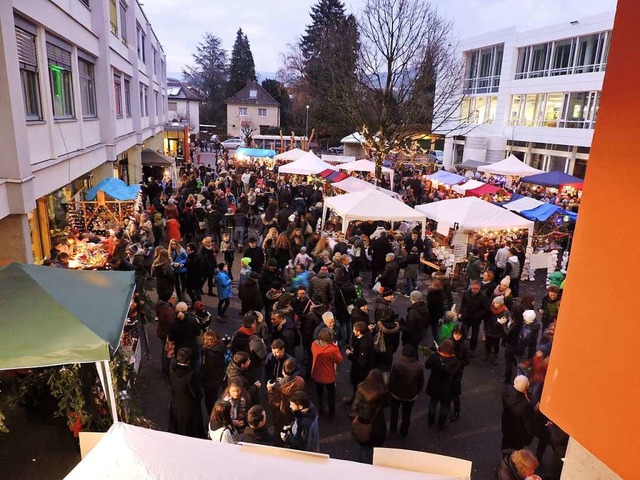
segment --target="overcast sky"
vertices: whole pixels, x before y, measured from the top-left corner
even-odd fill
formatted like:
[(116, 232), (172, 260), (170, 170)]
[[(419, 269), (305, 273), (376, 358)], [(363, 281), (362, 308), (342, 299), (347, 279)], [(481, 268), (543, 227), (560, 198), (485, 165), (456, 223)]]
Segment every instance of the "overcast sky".
[[(143, 7), (167, 55), (167, 72), (181, 72), (184, 65), (192, 61), (192, 53), (205, 32), (210, 32), (221, 38), (225, 48), (230, 51), (233, 45), (237, 29), (241, 27), (248, 36), (256, 65), (256, 70), (260, 72), (275, 72), (279, 68), (281, 55), (288, 43), (294, 43), (304, 31), (305, 27), (310, 22), (309, 11), (316, 0), (142, 0)], [(431, 0), (443, 15), (453, 20), (460, 39), (515, 25), (522, 30), (576, 19), (580, 17), (614, 10), (617, 0)], [(345, 0), (347, 11), (355, 13), (360, 11), (366, 0)]]

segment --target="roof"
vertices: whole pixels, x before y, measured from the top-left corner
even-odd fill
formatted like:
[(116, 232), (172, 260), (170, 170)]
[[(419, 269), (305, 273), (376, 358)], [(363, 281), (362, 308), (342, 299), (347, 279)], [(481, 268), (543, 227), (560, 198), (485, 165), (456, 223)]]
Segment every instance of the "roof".
[(365, 143), (365, 139), (363, 135), (362, 134), (358, 132), (354, 132), (354, 133), (347, 136), (341, 139), (340, 143), (345, 144), (361, 144)]
[(183, 100), (198, 101), (202, 101), (202, 98), (193, 90), (185, 84), (178, 80), (172, 79), (167, 79), (167, 91), (168, 99), (173, 100)]
[(525, 177), (520, 180), (524, 183), (530, 183), (544, 186), (557, 187), (564, 185), (577, 185), (581, 187), (584, 181), (583, 179), (558, 171), (553, 171)]
[(90, 189), (86, 191), (85, 197), (88, 201), (92, 201), (96, 198), (98, 191), (102, 191), (110, 197), (120, 201), (126, 201), (135, 200), (136, 197), (140, 189), (140, 185), (128, 185), (124, 182), (116, 178), (108, 177), (110, 178), (106, 178)]
[(286, 151), (275, 156), (275, 160), (292, 161), (297, 160), (307, 154), (307, 151), (297, 148), (295, 148), (290, 150)]
[(141, 153), (141, 160), (143, 165), (166, 166), (174, 166), (174, 161), (172, 157), (167, 156), (148, 148), (144, 148)]
[(118, 348), (124, 323), (135, 288), (134, 272), (92, 271), (80, 271), (18, 263), (12, 263), (0, 269), (0, 303), (2, 310), (0, 317), (0, 369), (25, 368), (110, 360), (110, 354)]
[(501, 161), (483, 166), (480, 166), (476, 169), (481, 172), (489, 173), (508, 176), (524, 176), (538, 174), (543, 172), (528, 165), (527, 165), (512, 154), (505, 159)]
[[(349, 172), (356, 171), (374, 173), (376, 165), (375, 162), (365, 159), (359, 160), (342, 164), (338, 167), (341, 169)], [(386, 167), (382, 167), (382, 173), (393, 173), (393, 169)]]
[[(245, 86), (245, 87), (229, 98), (224, 102), (228, 104), (248, 105), (271, 106), (279, 107), (280, 103), (276, 100), (256, 81), (252, 81)], [(250, 93), (252, 90), (256, 90), (256, 97), (252, 99)]]
[(317, 174), (327, 169), (331, 169), (336, 170), (333, 166), (323, 161), (319, 158), (311, 151), (298, 159), (286, 165), (279, 167), (278, 172), (282, 174), (286, 173), (291, 174), (310, 175)]

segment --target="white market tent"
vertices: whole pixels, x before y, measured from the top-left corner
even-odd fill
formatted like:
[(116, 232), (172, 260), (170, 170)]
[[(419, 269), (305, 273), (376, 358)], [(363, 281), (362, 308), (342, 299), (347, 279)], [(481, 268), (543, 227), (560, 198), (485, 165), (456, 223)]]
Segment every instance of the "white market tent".
[(275, 160), (288, 161), (293, 161), (297, 160), (307, 154), (308, 152), (298, 148), (292, 149), (279, 154), (274, 157)]
[(477, 188), (482, 187), (486, 183), (471, 179), (466, 182), (462, 184), (452, 186), (452, 190), (457, 193), (464, 195), (467, 190), (473, 190)]
[(541, 201), (530, 197), (522, 197), (518, 199), (501, 205), (508, 210), (518, 212), (518, 213), (523, 211), (532, 210), (539, 207), (545, 203)]
[(362, 191), (367, 190), (377, 190), (382, 192), (394, 198), (400, 199), (400, 195), (390, 190), (375, 186), (372, 184), (356, 177), (350, 177), (341, 181), (332, 183), (331, 186), (335, 188), (338, 188), (348, 193), (353, 193)]
[(346, 163), (353, 162), (357, 159), (356, 158), (355, 156), (333, 155), (327, 154), (322, 154), (321, 159), (326, 162), (335, 163)]
[(415, 209), (438, 223), (437, 232), (447, 236), (451, 227), (452, 229), (457, 222), (459, 229), (475, 230), (490, 229), (494, 230), (513, 229), (529, 229), (529, 241), (533, 236), (534, 222), (476, 197), (464, 197), (462, 198), (444, 200), (416, 206)]
[[(344, 164), (339, 166), (340, 169), (345, 171), (350, 172), (356, 171), (363, 172), (375, 173), (375, 162), (366, 159), (362, 159), (357, 161)], [(393, 170), (390, 168), (382, 166), (382, 173), (386, 173), (390, 175), (391, 190), (393, 190), (394, 179)]]
[(494, 163), (477, 167), (477, 171), (499, 175), (512, 176), (524, 176), (537, 174), (544, 172), (525, 164), (512, 154), (505, 159), (499, 162)]
[(310, 175), (317, 174), (327, 169), (337, 170), (335, 167), (323, 161), (311, 151), (309, 152), (305, 152), (305, 155), (290, 163), (279, 168), (278, 171), (279, 174), (289, 174)]
[[(441, 475), (446, 462), (430, 467), (430, 471), (438, 471), (440, 475), (383, 466), (375, 466), (330, 458), (326, 455), (248, 444), (235, 445), (194, 438), (133, 426), (118, 422), (112, 426), (82, 460), (65, 478), (69, 480), (149, 480), (170, 480), (179, 479), (202, 480), (214, 478), (221, 480), (250, 479), (264, 478), (266, 472), (286, 472), (286, 478), (303, 478), (307, 480), (325, 480), (329, 478), (337, 480), (366, 478), (370, 480), (461, 480), (468, 477), (465, 470), (464, 476), (450, 473)], [(446, 468), (448, 472), (456, 471), (461, 473), (461, 469)], [(470, 474), (471, 467), (470, 462), (464, 462), (469, 464), (467, 469)]]
[(424, 235), (426, 228), (425, 215), (408, 206), (403, 202), (375, 189), (368, 189), (363, 191), (330, 197), (325, 197), (322, 220), (324, 228), (324, 221), (326, 217), (327, 209), (331, 209), (343, 219), (342, 226), (342, 231), (346, 233), (350, 222), (357, 220), (372, 220), (422, 222)]

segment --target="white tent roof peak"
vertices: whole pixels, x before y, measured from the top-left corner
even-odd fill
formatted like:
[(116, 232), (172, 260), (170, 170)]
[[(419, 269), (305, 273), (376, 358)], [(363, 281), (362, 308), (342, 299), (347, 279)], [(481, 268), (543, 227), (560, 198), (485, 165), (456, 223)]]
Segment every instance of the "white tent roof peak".
[(359, 132), (355, 132), (341, 139), (340, 143), (345, 144), (361, 144), (365, 143), (365, 139), (363, 135)]
[(501, 175), (524, 176), (537, 174), (544, 172), (527, 165), (512, 154), (502, 161), (486, 165), (480, 166), (476, 169), (481, 172), (496, 174)]
[(289, 150), (279, 154), (274, 157), (275, 160), (293, 161), (297, 160), (308, 153), (308, 152), (299, 148), (296, 148)]
[[(375, 173), (375, 162), (371, 161), (367, 159), (362, 159), (355, 161), (340, 165), (339, 168), (348, 172), (357, 171)], [(382, 173), (393, 173), (393, 169), (386, 167), (382, 167)]]
[(416, 206), (415, 209), (438, 223), (437, 231), (445, 236), (456, 222), (461, 229), (478, 230), (486, 229), (499, 230), (510, 228), (527, 228), (532, 235), (534, 223), (518, 215), (476, 197), (465, 197), (461, 198), (444, 200)]
[(278, 172), (291, 174), (310, 175), (317, 174), (327, 169), (331, 169), (336, 170), (336, 168), (329, 164), (323, 161), (312, 152), (314, 151), (309, 151), (299, 158), (291, 163), (290, 163), (279, 168)]

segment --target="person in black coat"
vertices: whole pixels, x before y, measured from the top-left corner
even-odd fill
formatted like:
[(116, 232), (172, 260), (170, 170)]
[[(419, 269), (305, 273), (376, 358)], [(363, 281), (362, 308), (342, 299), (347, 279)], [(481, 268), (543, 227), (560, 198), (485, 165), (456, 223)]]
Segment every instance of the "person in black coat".
[(354, 307), (351, 314), (351, 325), (354, 326), (358, 322), (364, 322), (368, 326), (371, 322), (369, 314), (369, 309), (367, 300), (364, 298), (358, 298), (354, 303)]
[(175, 361), (170, 368), (169, 374), (171, 395), (168, 432), (199, 438), (204, 438), (204, 427), (201, 410), (202, 392), (196, 374), (190, 364), (192, 354), (190, 348), (181, 348), (177, 352)]
[(372, 272), (371, 281), (371, 287), (373, 287), (379, 274), (383, 271), (386, 263), (386, 255), (392, 252), (392, 247), (387, 237), (386, 232), (382, 232), (379, 237), (374, 240), (370, 243), (369, 252), (372, 256), (371, 265)]
[(524, 480), (531, 477), (539, 466), (539, 462), (531, 451), (524, 449), (518, 450), (506, 449), (501, 452), (501, 457), (496, 476), (497, 480)]
[(244, 251), (244, 256), (252, 259), (251, 260), (250, 264), (253, 271), (260, 272), (264, 265), (265, 260), (265, 256), (264, 251), (257, 243), (257, 239), (254, 237), (249, 237), (248, 242), (247, 240), (248, 246)]
[[(274, 304), (267, 297), (267, 293), (273, 288), (281, 288), (282, 275), (278, 269), (277, 260), (270, 258), (267, 262), (267, 264), (260, 273), (259, 285), (263, 300), (263, 304), (266, 306)], [(271, 316), (271, 308), (265, 308), (265, 321), (269, 324)]]
[(380, 276), (379, 280), (381, 287), (391, 289), (395, 291), (399, 274), (400, 269), (398, 263), (395, 259), (395, 255), (392, 253), (388, 253), (385, 257), (386, 262), (382, 273)]
[(427, 359), (424, 366), (432, 371), (428, 382), (426, 391), (430, 398), (428, 417), (428, 427), (435, 424), (438, 402), (440, 405), (440, 409), (438, 421), (438, 428), (442, 430), (449, 415), (450, 407), (454, 394), (455, 378), (459, 373), (462, 368), (461, 362), (456, 358), (454, 346), (452, 339), (445, 339), (440, 345), (437, 352), (433, 352)]
[(180, 302), (175, 306), (176, 316), (167, 338), (175, 343), (175, 353), (182, 348), (188, 348), (191, 350), (190, 359), (191, 366), (197, 371), (199, 371), (200, 363), (199, 347), (197, 339), (202, 330), (194, 315), (186, 311), (188, 308), (186, 302)]
[(417, 359), (417, 351), (415, 347), (409, 343), (403, 346), (401, 358), (393, 362), (389, 380), (389, 389), (391, 398), (390, 431), (396, 432), (400, 408), (402, 406), (402, 420), (400, 428), (400, 434), (403, 438), (407, 436), (409, 430), (411, 413), (416, 399), (424, 386), (424, 371), (422, 366)]
[(238, 295), (241, 302), (241, 314), (243, 315), (247, 312), (252, 310), (255, 311), (262, 311), (264, 307), (264, 302), (261, 290), (260, 291), (259, 283), (261, 276), (259, 272), (252, 271), (249, 275), (249, 281), (240, 286)]
[(460, 412), (460, 400), (462, 385), (462, 380), (464, 368), (470, 364), (470, 352), (467, 340), (467, 332), (466, 328), (463, 324), (459, 323), (454, 328), (452, 332), (452, 338), (454, 345), (455, 356), (461, 362), (461, 368), (457, 375), (454, 378), (453, 404), (454, 410), (451, 417), (451, 421), (454, 422), (459, 418)]
[(507, 386), (502, 394), (503, 410), (501, 423), (502, 429), (502, 449), (512, 448), (513, 449), (521, 449), (530, 444), (533, 438), (535, 431), (535, 421), (534, 410), (530, 403), (527, 395), (527, 391), (529, 387), (529, 381), (527, 377), (523, 375), (519, 375), (514, 380), (513, 386)]
[(202, 359), (201, 382), (204, 393), (206, 412), (210, 414), (217, 399), (223, 383), (226, 368), (225, 359), (225, 353), (226, 347), (217, 333), (210, 330), (205, 332), (201, 355)]
[(400, 339), (400, 326), (396, 319), (396, 314), (391, 306), (394, 296), (393, 291), (388, 289), (383, 289), (376, 301), (376, 307), (374, 315), (375, 321), (375, 335), (380, 334), (384, 343), (384, 351), (376, 350), (375, 355), (375, 367), (386, 373), (390, 371), (392, 364), (394, 354), (398, 348)]
[(448, 311), (451, 306), (447, 300), (442, 282), (438, 279), (432, 279), (431, 283), (429, 286), (426, 297), (426, 302), (428, 310), (428, 317), (434, 341), (437, 341), (438, 337), (438, 328), (440, 319), (441, 319), (446, 311)]
[(362, 321), (359, 321), (353, 324), (353, 334), (351, 338), (351, 347), (346, 349), (345, 353), (347, 357), (351, 362), (350, 377), (351, 384), (353, 388), (353, 395), (349, 398), (347, 397), (342, 401), (347, 404), (352, 404), (358, 386), (367, 376), (373, 368), (375, 360), (374, 355), (373, 337), (369, 331), (369, 324)]
[(214, 278), (216, 271), (216, 265), (217, 265), (215, 248), (212, 237), (205, 237), (202, 241), (202, 245), (200, 250), (200, 254), (204, 262), (204, 277), (206, 278), (209, 296), (214, 296), (213, 290), (214, 282)]
[(403, 345), (413, 345), (416, 352), (419, 344), (424, 337), (425, 331), (429, 323), (428, 310), (426, 303), (423, 300), (422, 293), (416, 290), (410, 293), (410, 298), (411, 304), (407, 310), (407, 316), (404, 322), (401, 322), (400, 327), (402, 334), (402, 341)]
[(348, 339), (351, 334), (350, 315), (347, 307), (352, 304), (356, 294), (353, 271), (350, 267), (351, 257), (346, 253), (341, 255), (340, 260), (334, 271), (334, 291), (336, 319), (340, 324)]
[(355, 438), (360, 447), (360, 452), (359, 461), (363, 463), (372, 463), (373, 457), (373, 448), (382, 446), (386, 440), (387, 430), (384, 409), (389, 403), (389, 397), (386, 387), (383, 373), (379, 370), (373, 369), (357, 389), (352, 406), (352, 415), (356, 418), (355, 423), (371, 425), (369, 438)]
[(186, 287), (186, 292), (189, 296), (192, 302), (201, 301), (201, 289), (204, 282), (206, 271), (206, 265), (204, 260), (201, 255), (197, 252), (197, 247), (195, 243), (189, 243), (186, 247), (188, 257), (185, 265), (187, 269), (185, 285)]
[(460, 313), (459, 318), (463, 323), (467, 329), (471, 331), (470, 349), (473, 353), (476, 348), (481, 324), (488, 316), (490, 309), (490, 303), (489, 298), (482, 291), (482, 286), (481, 282), (475, 280), (470, 282), (470, 287), (464, 293), (462, 297)]

